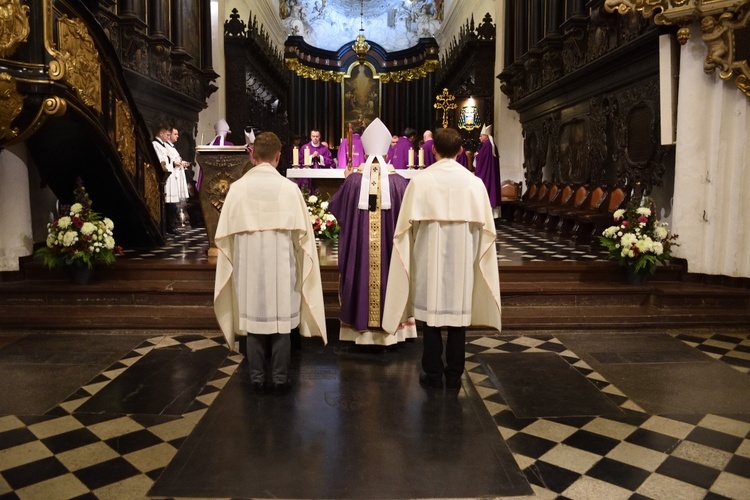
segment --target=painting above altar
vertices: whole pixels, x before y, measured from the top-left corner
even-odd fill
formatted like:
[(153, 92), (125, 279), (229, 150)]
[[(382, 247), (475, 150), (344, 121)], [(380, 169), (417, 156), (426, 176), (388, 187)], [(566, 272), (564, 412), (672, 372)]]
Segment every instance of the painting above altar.
[(368, 62), (363, 64), (355, 63), (351, 65), (342, 81), (342, 136), (344, 135), (350, 123), (354, 127), (361, 126), (365, 127), (381, 114), (381, 82), (374, 67)]

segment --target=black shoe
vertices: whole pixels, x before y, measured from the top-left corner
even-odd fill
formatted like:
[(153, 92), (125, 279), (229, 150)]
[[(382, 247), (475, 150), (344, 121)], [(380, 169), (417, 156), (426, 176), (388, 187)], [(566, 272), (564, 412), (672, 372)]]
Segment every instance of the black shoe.
[(261, 394), (265, 392), (265, 387), (263, 382), (252, 382), (251, 384), (253, 391), (257, 394)]
[(427, 375), (429, 374), (422, 372), (419, 376), (419, 381), (422, 386), (432, 389), (442, 389), (443, 385), (442, 377), (438, 378), (433, 376)]
[(167, 233), (174, 235), (180, 235), (181, 233), (175, 228), (168, 228), (167, 231)]

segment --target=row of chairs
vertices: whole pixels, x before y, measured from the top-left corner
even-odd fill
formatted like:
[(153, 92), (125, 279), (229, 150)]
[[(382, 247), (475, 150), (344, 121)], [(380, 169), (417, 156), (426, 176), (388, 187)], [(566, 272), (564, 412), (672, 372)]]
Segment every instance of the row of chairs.
[(613, 213), (626, 205), (629, 200), (629, 191), (620, 186), (612, 186), (557, 184), (546, 182), (538, 182), (530, 185), (524, 194), (520, 196), (521, 184), (513, 181), (504, 181), (501, 186), (501, 203), (504, 218), (571, 239), (578, 244), (589, 244), (607, 227), (613, 224)]

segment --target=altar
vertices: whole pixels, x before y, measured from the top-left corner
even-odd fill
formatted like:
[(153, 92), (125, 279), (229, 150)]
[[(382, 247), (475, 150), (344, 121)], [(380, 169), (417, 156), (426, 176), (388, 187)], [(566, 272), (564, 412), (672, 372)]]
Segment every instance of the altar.
[[(323, 169), (293, 167), (287, 170), (287, 178), (295, 180), (300, 179), (313, 179), (313, 189), (318, 191), (323, 195), (327, 194), (331, 196), (336, 192), (344, 180), (345, 169), (333, 168), (321, 168)], [(410, 179), (417, 175), (422, 169), (403, 169), (395, 170), (396, 174), (400, 175), (406, 179)]]

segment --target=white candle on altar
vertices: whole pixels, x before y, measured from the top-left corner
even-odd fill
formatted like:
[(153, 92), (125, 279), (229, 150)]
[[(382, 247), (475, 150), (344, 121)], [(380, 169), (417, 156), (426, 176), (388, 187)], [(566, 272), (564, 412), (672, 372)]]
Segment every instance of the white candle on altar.
[(310, 166), (311, 164), (311, 159), (310, 152), (309, 148), (305, 148), (304, 153), (304, 165), (306, 166)]
[(414, 164), (414, 151), (413, 149), (409, 149), (408, 154), (408, 166), (413, 166)]
[(298, 156), (299, 150), (297, 146), (293, 146), (293, 156), (292, 160), (293, 160), (292, 166), (294, 167), (298, 167), (299, 165), (299, 160)]
[(425, 166), (424, 165), (424, 150), (420, 148), (420, 149), (418, 153), (418, 161), (420, 162), (417, 164), (421, 167)]

